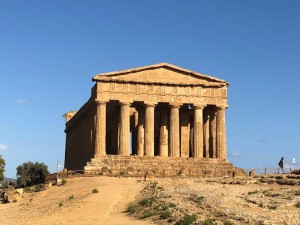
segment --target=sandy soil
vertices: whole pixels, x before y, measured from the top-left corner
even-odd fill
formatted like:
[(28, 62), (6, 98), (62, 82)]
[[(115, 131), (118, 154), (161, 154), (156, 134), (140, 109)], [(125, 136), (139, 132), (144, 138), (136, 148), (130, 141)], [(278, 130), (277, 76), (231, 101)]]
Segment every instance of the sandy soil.
[[(299, 185), (283, 185), (262, 183), (259, 178), (223, 179), (213, 178), (209, 179), (199, 178), (172, 178), (157, 179), (145, 182), (141, 179), (106, 177), (76, 178), (68, 180), (67, 184), (60, 186), (54, 186), (41, 192), (25, 193), (24, 197), (20, 202), (5, 204), (0, 204), (0, 224), (11, 225), (35, 225), (39, 224), (60, 225), (68, 225), (72, 224), (85, 225), (119, 225), (174, 224), (187, 214), (196, 214), (198, 218), (196, 224), (201, 224), (205, 219), (212, 218), (219, 224), (223, 225), (225, 221), (230, 221), (236, 225), (250, 224), (257, 225), (300, 225), (300, 209), (294, 206), (300, 202), (300, 190)], [(173, 202), (177, 207), (167, 209), (172, 213), (171, 218), (163, 220), (158, 214), (142, 220), (138, 219), (148, 212)], [(138, 203), (140, 199), (148, 197), (154, 195), (157, 201), (152, 207), (143, 207)], [(136, 212), (130, 215), (124, 212), (130, 202), (136, 205)], [(91, 193), (94, 188), (99, 189), (99, 193)]]
[[(143, 183), (137, 179), (129, 178), (92, 177), (94, 178), (77, 178), (71, 179), (64, 185), (59, 187), (55, 186), (43, 191), (34, 193), (25, 193), (24, 199), (19, 202), (7, 204), (0, 204), (0, 224), (11, 225), (34, 225), (38, 224), (61, 225), (75, 224), (90, 225), (98, 224), (113, 225), (122, 225), (126, 224), (139, 225), (145, 225), (150, 223), (148, 222), (139, 220), (129, 216), (124, 212), (129, 202), (133, 200), (143, 187)], [(91, 193), (94, 188), (98, 189), (100, 193)], [(58, 205), (62, 202), (62, 206)]]

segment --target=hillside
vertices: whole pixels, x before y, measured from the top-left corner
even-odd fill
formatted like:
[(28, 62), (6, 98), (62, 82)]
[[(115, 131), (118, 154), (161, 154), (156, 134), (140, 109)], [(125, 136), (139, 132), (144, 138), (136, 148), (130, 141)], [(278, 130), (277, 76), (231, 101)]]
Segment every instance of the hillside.
[[(300, 225), (300, 192), (299, 185), (279, 185), (275, 180), (284, 180), (288, 178), (280, 176), (269, 177), (224, 179), (216, 178), (173, 178), (157, 179), (145, 182), (141, 179), (133, 178), (93, 177), (70, 179), (65, 185), (52, 187), (40, 192), (25, 193), (24, 199), (19, 202), (0, 205), (0, 224), (12, 225), (27, 224), (35, 225), (39, 224), (62, 225), (74, 224), (95, 225), (116, 225), (175, 224), (187, 215), (193, 214), (197, 216), (196, 224), (201, 224), (211, 218), (217, 225), (229, 224), (278, 225)], [(132, 215), (124, 212), (130, 203)], [(92, 189), (98, 189), (99, 193), (92, 193)], [(299, 177), (295, 177), (294, 181), (299, 181)]]

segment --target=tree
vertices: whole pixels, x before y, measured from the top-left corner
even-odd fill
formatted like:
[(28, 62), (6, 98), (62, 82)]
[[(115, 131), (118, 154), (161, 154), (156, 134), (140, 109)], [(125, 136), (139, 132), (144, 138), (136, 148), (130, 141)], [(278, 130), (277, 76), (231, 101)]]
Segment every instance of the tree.
[(45, 181), (45, 176), (49, 174), (48, 167), (48, 166), (43, 163), (34, 162), (36, 163), (34, 163), (29, 161), (29, 162), (24, 163), (16, 168), (17, 170), (17, 185), (20, 187), (31, 186), (35, 184), (44, 183)]
[(0, 180), (1, 182), (4, 178), (5, 165), (6, 165), (5, 161), (2, 157), (2, 155), (0, 155)]

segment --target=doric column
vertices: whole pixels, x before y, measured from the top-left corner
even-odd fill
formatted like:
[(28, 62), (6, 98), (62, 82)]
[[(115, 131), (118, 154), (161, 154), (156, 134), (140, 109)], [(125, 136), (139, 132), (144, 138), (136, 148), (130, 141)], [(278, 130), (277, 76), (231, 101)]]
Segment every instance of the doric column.
[(147, 156), (154, 156), (154, 106), (156, 105), (152, 104), (145, 104), (145, 143), (145, 153), (143, 153)]
[(121, 111), (120, 116), (120, 121), (119, 144), (119, 155), (130, 155), (130, 140), (129, 142), (130, 134), (130, 116), (129, 112), (130, 108), (130, 103), (120, 102), (121, 109), (119, 110)]
[(204, 117), (203, 129), (204, 135), (204, 142), (203, 140), (204, 148), (205, 158), (209, 158), (210, 154), (209, 156), (209, 135), (210, 121), (209, 123), (210, 119), (210, 115), (209, 114), (205, 114)]
[(167, 124), (168, 122), (167, 113), (166, 109), (162, 108), (161, 112), (160, 121), (160, 131), (159, 148), (159, 156), (163, 156), (167, 157), (168, 155), (168, 133)]
[(145, 122), (145, 113), (144, 108), (139, 108), (138, 111), (138, 120), (137, 137), (137, 155), (140, 156), (144, 156), (145, 146), (144, 147), (144, 142), (145, 136), (144, 138), (145, 130), (144, 132)]
[(132, 126), (132, 139), (131, 143), (132, 147), (132, 153), (133, 155), (137, 155), (137, 147), (138, 141), (137, 141), (138, 125), (138, 111), (134, 109), (133, 112), (134, 113), (130, 116), (132, 117), (131, 120), (131, 125), (129, 126)]
[(216, 113), (215, 111), (211, 111), (210, 116), (210, 154), (212, 157), (213, 158), (217, 158), (217, 140), (216, 142), (217, 137), (216, 120)]
[(96, 101), (96, 105), (95, 128), (94, 127), (95, 135), (95, 157), (103, 155), (106, 155), (106, 102), (104, 101)]
[(179, 157), (180, 155), (180, 142), (179, 123), (179, 110), (180, 106), (178, 105), (171, 105), (170, 108), (170, 152), (169, 156), (172, 157)]
[(226, 130), (225, 115), (226, 107), (217, 107), (217, 141), (218, 157), (221, 159), (226, 159), (227, 155), (226, 154)]
[(194, 108), (194, 152), (193, 156), (196, 158), (203, 158), (203, 112), (204, 106), (202, 105), (195, 105)]

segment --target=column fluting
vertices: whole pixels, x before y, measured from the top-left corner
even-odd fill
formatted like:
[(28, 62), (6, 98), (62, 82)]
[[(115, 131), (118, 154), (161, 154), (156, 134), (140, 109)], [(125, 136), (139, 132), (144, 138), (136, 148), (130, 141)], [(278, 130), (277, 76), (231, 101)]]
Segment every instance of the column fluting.
[(124, 102), (120, 102), (120, 123), (119, 142), (119, 155), (130, 155), (130, 139), (129, 141), (130, 135), (130, 112), (129, 114), (130, 108), (130, 103)]
[(202, 105), (195, 105), (194, 108), (194, 152), (193, 157), (198, 158), (203, 158), (203, 112), (204, 106)]
[(171, 105), (170, 108), (170, 149), (169, 156), (172, 157), (180, 157), (180, 142), (179, 123), (179, 110), (180, 106), (178, 105)]
[(96, 101), (96, 105), (95, 130), (94, 128), (95, 134), (95, 157), (103, 155), (106, 155), (106, 102), (104, 101)]

